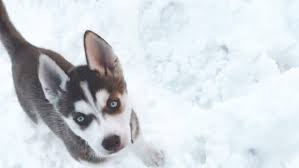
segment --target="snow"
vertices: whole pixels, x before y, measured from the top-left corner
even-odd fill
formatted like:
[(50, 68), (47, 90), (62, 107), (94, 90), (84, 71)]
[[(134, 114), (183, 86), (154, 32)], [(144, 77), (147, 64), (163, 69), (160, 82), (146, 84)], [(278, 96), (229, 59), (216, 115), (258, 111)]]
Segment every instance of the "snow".
[[(112, 44), (122, 63), (128, 84), (130, 97), (140, 118), (145, 138), (155, 146), (163, 149), (166, 154), (166, 168), (291, 168), (299, 167), (299, 102), (299, 46), (298, 42), (299, 34), (299, 1), (293, 0), (165, 0), (129, 0), (125, 1), (111, 0), (97, 0), (81, 1), (77, 0), (51, 1), (44, 0), (34, 1), (4, 0), (12, 20), (23, 35), (34, 44), (58, 51), (74, 64), (85, 64), (82, 35), (86, 29), (91, 29), (99, 34)], [(108, 167), (120, 168), (125, 167), (145, 168), (140, 160), (130, 153), (125, 153), (102, 165), (90, 166), (76, 162), (70, 156), (59, 139), (54, 136), (45, 126), (32, 124), (20, 107), (16, 98), (12, 81), (9, 60), (6, 51), (1, 47), (0, 65), (1, 65), (0, 77), (2, 81), (0, 89), (1, 115), (0, 168), (61, 168)]]

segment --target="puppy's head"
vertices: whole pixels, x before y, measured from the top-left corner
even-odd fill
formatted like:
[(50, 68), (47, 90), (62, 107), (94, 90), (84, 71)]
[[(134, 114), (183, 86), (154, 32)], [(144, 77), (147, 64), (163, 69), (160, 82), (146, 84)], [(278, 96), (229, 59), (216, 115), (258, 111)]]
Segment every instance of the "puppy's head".
[(132, 111), (127, 99), (127, 90), (120, 63), (118, 59), (113, 52), (111, 47), (106, 41), (96, 34), (88, 30), (84, 36), (84, 42), (87, 61), (87, 65), (75, 67), (71, 71), (66, 73), (50, 58), (44, 55), (40, 57), (39, 72), (39, 77), (45, 96), (62, 115), (64, 120), (70, 129), (83, 140), (85, 141), (84, 145), (87, 145), (93, 151), (88, 154), (98, 157), (107, 157), (119, 152), (126, 147), (130, 143), (132, 139), (130, 123)]

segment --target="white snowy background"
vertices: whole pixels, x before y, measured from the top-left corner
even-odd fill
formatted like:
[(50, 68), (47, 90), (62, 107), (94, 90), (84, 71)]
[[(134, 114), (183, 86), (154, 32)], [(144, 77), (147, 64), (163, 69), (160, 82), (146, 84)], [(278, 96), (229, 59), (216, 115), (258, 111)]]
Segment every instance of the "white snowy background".
[[(299, 0), (83, 0), (4, 0), (12, 20), (20, 32), (33, 44), (55, 50), (63, 55), (75, 65), (85, 64), (85, 57), (83, 51), (83, 34), (86, 29), (91, 29), (99, 34), (112, 44), (122, 63), (128, 84), (130, 96), (140, 117), (145, 138), (166, 152), (166, 168), (299, 168)], [(6, 52), (1, 45), (0, 52), (0, 77), (1, 81), (0, 94), (0, 168), (82, 168), (89, 167), (76, 162), (71, 158), (61, 142), (46, 127), (33, 125), (19, 106), (15, 94), (11, 76), (10, 63)], [(107, 168), (141, 168), (145, 167), (134, 155), (127, 153), (101, 165), (93, 166)]]

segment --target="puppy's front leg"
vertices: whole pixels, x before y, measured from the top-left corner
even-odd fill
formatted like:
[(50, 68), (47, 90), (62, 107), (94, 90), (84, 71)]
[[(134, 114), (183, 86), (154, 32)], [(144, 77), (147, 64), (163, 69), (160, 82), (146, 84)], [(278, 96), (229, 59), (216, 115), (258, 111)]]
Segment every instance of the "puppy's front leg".
[(132, 144), (132, 150), (135, 155), (142, 160), (145, 165), (149, 167), (160, 167), (164, 165), (164, 161), (165, 157), (163, 151), (161, 150), (156, 149), (152, 144), (148, 143), (143, 139), (139, 125), (138, 119), (136, 114), (133, 110), (131, 117), (131, 130), (132, 138), (131, 136)]

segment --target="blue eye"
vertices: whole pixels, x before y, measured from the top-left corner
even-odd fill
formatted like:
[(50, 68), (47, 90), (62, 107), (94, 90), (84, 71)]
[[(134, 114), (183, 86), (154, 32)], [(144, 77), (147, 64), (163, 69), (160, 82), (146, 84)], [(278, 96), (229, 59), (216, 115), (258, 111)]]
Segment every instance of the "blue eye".
[(82, 113), (76, 112), (74, 116), (73, 115), (73, 120), (79, 125), (83, 127), (87, 127), (92, 121), (92, 117), (89, 116)]
[(118, 98), (112, 99), (114, 98), (109, 98), (107, 102), (107, 107), (109, 108), (109, 112), (112, 113), (117, 111), (120, 107), (120, 100)]
[(111, 109), (112, 108), (116, 108), (118, 106), (118, 102), (116, 101), (111, 101), (110, 104)]
[(83, 122), (85, 119), (85, 117), (84, 116), (80, 116), (75, 119), (79, 122)]

